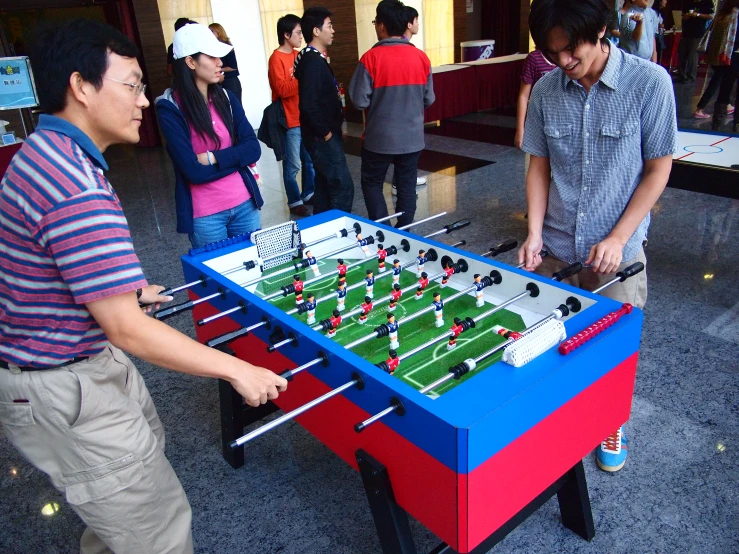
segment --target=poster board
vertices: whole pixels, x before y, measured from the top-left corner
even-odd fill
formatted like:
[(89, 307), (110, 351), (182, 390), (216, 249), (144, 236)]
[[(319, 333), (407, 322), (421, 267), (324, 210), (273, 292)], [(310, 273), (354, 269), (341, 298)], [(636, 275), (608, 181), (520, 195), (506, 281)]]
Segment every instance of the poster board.
[(38, 106), (38, 97), (29, 58), (25, 56), (0, 58), (0, 110), (27, 108)]

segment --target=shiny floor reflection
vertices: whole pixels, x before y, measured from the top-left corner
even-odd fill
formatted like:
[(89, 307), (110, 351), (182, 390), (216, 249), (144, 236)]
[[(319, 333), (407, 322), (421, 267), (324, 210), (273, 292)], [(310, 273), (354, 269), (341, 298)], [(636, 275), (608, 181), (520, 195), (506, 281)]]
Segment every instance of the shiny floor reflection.
[[(650, 285), (632, 416), (628, 425), (631, 453), (624, 469), (615, 475), (599, 472), (591, 455), (585, 463), (597, 534), (589, 544), (561, 526), (556, 502), (550, 501), (496, 547), (493, 552), (623, 554), (650, 552), (720, 554), (739, 551), (739, 521), (736, 498), (739, 482), (739, 313), (737, 247), (739, 240), (739, 201), (668, 188), (655, 209), (648, 247)], [(359, 476), (296, 423), (286, 424), (248, 447), (246, 467), (234, 471), (221, 458), (217, 387), (214, 381), (180, 375), (139, 363), (167, 432), (167, 453), (187, 492), (194, 511), (193, 530), (197, 552), (377, 554), (380, 550)], [(446, 243), (467, 239), (466, 250), (479, 253), (510, 237), (522, 241), (526, 234), (524, 183), (526, 156), (511, 147), (429, 134), (426, 157), (468, 158), (474, 162), (463, 172), (437, 171), (428, 175), (428, 185), (418, 189), (418, 219), (443, 209), (449, 212), (446, 223), (466, 216), (472, 225), (457, 235), (442, 236)], [(172, 169), (163, 149), (112, 148), (106, 156), (111, 166), (110, 178), (121, 199), (132, 229), (134, 242), (149, 281), (172, 286), (183, 282), (179, 256), (189, 247), (186, 237), (175, 233)], [(0, 454), (0, 553), (64, 553), (76, 551), (83, 526), (61, 495), (2, 439)], [(265, 148), (259, 168), (265, 182), (262, 221), (264, 227), (287, 220), (288, 214), (279, 165)], [(350, 154), (347, 158), (356, 186), (355, 212), (365, 215), (359, 180), (360, 158)], [(436, 538), (414, 521), (413, 527), (419, 552), (436, 546)], [(569, 439), (566, 428), (542, 447), (540, 464), (547, 464), (547, 450)], [(169, 321), (183, 332), (194, 334), (192, 321), (185, 315)], [(438, 221), (418, 227), (418, 234), (430, 233), (441, 226)], [(509, 252), (501, 261), (513, 263), (515, 256)], [(353, 126), (352, 135), (358, 138), (362, 129)], [(392, 202), (389, 183), (386, 198)]]

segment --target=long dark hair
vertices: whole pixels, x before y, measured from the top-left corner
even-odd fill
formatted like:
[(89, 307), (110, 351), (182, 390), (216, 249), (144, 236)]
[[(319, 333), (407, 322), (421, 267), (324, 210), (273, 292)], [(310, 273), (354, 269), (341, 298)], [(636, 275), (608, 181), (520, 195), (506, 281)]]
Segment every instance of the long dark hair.
[[(220, 149), (221, 143), (213, 125), (209, 109), (195, 82), (195, 72), (186, 65), (186, 58), (181, 58), (174, 61), (174, 71), (173, 90), (175, 94), (175, 98), (186, 118), (199, 135), (211, 138), (216, 144), (216, 149)], [(237, 143), (231, 106), (224, 90), (217, 84), (208, 84), (208, 97), (213, 103), (219, 115), (225, 124), (234, 145)], [(201, 53), (190, 56), (197, 61)]]

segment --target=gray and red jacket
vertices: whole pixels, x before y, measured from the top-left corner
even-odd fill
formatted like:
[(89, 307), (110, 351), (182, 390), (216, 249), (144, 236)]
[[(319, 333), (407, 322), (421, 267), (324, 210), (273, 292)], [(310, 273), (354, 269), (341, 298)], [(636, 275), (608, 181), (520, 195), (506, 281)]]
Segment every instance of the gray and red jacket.
[(429, 58), (420, 50), (403, 38), (388, 38), (380, 41), (362, 56), (350, 82), (348, 92), (352, 102), (357, 109), (366, 109), (366, 126), (364, 134), (364, 147), (370, 151), (382, 154), (405, 154), (424, 150), (424, 110), (434, 102), (433, 82)]

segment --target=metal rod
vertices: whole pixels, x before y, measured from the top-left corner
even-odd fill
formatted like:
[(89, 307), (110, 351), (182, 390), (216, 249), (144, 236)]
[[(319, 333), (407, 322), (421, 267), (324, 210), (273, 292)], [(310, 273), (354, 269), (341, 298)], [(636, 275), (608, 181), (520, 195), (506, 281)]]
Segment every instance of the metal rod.
[(242, 310), (243, 306), (238, 306), (208, 317), (203, 319), (198, 322), (199, 325), (204, 325), (212, 321), (220, 318), (240, 310)]
[(391, 405), (391, 406), (369, 418), (365, 420), (359, 424), (360, 428), (363, 429), (379, 420), (385, 416), (397, 410), (398, 407), (395, 405)]
[(373, 221), (376, 223), (380, 223), (389, 220), (393, 218), (399, 217), (405, 213), (403, 212), (397, 212), (395, 213), (390, 215)]
[(306, 369), (323, 362), (325, 358), (319, 357), (313, 360), (295, 368), (295, 369), (290, 370), (291, 374), (294, 375), (301, 372)]
[(444, 211), (437, 214), (415, 222), (413, 222), (404, 226), (396, 228), (399, 230), (406, 230), (410, 228), (421, 224), (426, 222), (443, 216), (448, 212)]
[(230, 444), (231, 448), (235, 448), (240, 446), (298, 416), (328, 400), (340, 394), (346, 390), (362, 382), (358, 377), (354, 379), (290, 412), (237, 439)]
[(289, 337), (268, 347), (268, 351), (271, 352), (291, 343), (294, 342), (295, 338), (293, 337)]
[(618, 282), (622, 282), (620, 277), (614, 277), (612, 280), (599, 287), (592, 291), (593, 294), (597, 294), (599, 293), (606, 288)]

